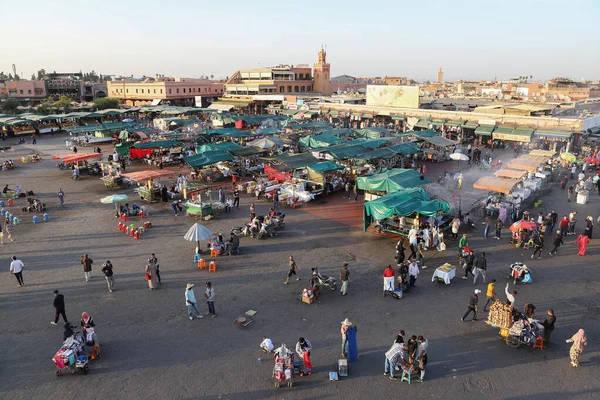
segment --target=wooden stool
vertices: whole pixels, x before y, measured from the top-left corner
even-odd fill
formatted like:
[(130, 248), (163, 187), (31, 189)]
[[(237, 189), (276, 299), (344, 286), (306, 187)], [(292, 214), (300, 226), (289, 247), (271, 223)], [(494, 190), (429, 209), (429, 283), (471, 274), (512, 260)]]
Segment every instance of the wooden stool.
[(402, 372), (401, 382), (406, 381), (410, 384), (411, 382), (411, 372), (408, 371), (403, 369)]
[(212, 260), (209, 264), (209, 272), (216, 272), (217, 268), (216, 270), (216, 263), (213, 261)]
[(542, 336), (538, 336), (533, 346), (534, 350), (535, 348), (539, 348), (541, 351), (543, 348), (543, 338)]
[(203, 269), (207, 267), (206, 265), (206, 261), (203, 259), (199, 259), (198, 263), (198, 267), (199, 269)]
[(211, 257), (213, 257), (213, 258), (218, 256), (219, 255), (219, 251), (217, 250), (212, 250), (211, 248)]

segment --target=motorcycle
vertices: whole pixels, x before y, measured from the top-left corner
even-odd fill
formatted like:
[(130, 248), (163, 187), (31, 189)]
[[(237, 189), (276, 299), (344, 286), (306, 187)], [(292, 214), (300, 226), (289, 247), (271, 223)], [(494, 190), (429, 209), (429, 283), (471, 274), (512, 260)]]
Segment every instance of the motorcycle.
[(464, 216), (465, 217), (466, 217), (465, 225), (466, 223), (466, 225), (469, 229), (471, 231), (475, 230), (476, 226), (472, 219), (471, 218), (469, 213), (464, 214)]
[(256, 236), (257, 239), (261, 239), (263, 236), (268, 235), (272, 238), (275, 236), (275, 228), (273, 224), (268, 224), (263, 223), (257, 235)]
[(333, 291), (337, 290), (337, 284), (336, 279), (332, 277), (327, 275), (323, 275), (319, 273), (318, 268), (314, 267), (312, 272), (316, 273), (318, 279), (319, 285), (320, 286), (322, 287), (326, 287)]

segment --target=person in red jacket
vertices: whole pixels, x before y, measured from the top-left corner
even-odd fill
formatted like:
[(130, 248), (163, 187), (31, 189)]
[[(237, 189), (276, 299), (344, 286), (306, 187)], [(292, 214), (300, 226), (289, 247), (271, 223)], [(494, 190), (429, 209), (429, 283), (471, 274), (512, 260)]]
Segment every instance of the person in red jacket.
[(562, 219), (560, 221), (560, 233), (562, 237), (566, 237), (568, 232), (569, 222), (567, 215), (564, 215)]

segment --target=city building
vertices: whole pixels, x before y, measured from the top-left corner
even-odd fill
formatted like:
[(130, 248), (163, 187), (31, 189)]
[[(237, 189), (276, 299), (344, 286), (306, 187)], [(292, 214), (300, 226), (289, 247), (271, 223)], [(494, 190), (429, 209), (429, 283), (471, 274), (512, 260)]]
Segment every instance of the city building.
[(225, 94), (229, 96), (234, 96), (239, 95), (246, 96), (272, 94), (287, 94), (292, 93), (296, 94), (301, 93), (312, 92), (314, 83), (311, 68), (307, 65), (290, 66), (286, 65), (277, 65), (279, 66), (271, 67), (236, 71), (225, 83)]
[(26, 105), (34, 105), (42, 102), (47, 95), (46, 88), (44, 81), (19, 80), (17, 81), (0, 81), (0, 100), (3, 101), (8, 98), (13, 98)]
[(134, 80), (117, 80), (107, 82), (107, 87), (108, 97), (120, 99), (124, 104), (132, 106), (148, 104), (155, 104), (168, 103), (172, 105), (190, 106), (199, 105), (206, 108), (210, 103), (223, 94), (225, 84), (204, 79), (161, 77), (156, 78), (147, 78), (142, 81)]
[(330, 64), (326, 62), (326, 50), (322, 47), (318, 54), (318, 62), (313, 65), (314, 83), (314, 91), (326, 95), (330, 95), (331, 91), (330, 78), (331, 78), (330, 71)]
[(546, 91), (548, 96), (560, 99), (564, 99), (568, 97), (571, 100), (582, 100), (590, 97), (590, 86), (585, 83), (576, 82), (568, 78), (552, 78), (546, 85)]
[(405, 77), (384, 77), (384, 81), (386, 85), (393, 86), (411, 85), (411, 80)]
[(437, 81), (438, 83), (442, 83), (444, 82), (443, 77), (443, 72), (442, 67), (440, 67), (437, 73)]
[(72, 99), (73, 101), (80, 102), (83, 100), (83, 88), (82, 73), (49, 73), (44, 77), (44, 81), (46, 88), (47, 96), (54, 100), (58, 100), (62, 95)]

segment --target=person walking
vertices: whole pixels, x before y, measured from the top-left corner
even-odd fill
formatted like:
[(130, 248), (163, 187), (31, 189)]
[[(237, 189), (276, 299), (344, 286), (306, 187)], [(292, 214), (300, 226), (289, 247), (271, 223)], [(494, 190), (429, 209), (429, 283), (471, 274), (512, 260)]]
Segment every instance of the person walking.
[(300, 337), (296, 345), (295, 350), (302, 360), (303, 367), (299, 376), (310, 375), (312, 371), (312, 364), (310, 358), (310, 353), (312, 349), (312, 346), (310, 342), (302, 337)]
[(496, 300), (495, 285), (496, 279), (492, 279), (488, 285), (487, 290), (486, 297), (486, 301), (483, 308), (483, 312), (487, 312), (487, 308), (488, 304), (492, 305), (495, 300)]
[(489, 231), (491, 226), (491, 217), (489, 216), (486, 217), (484, 232), (484, 238), (488, 238)]
[(147, 280), (148, 284), (150, 290), (154, 290), (158, 288), (158, 284), (156, 263), (150, 262), (150, 259), (148, 263), (145, 267), (145, 279)]
[(297, 276), (299, 269), (295, 261), (291, 255), (289, 258), (289, 269), (286, 280), (285, 280), (284, 284), (286, 285), (289, 283), (289, 279), (293, 276), (291, 275), (296, 275), (297, 277), (296, 279), (298, 282), (301, 278)]
[(467, 310), (461, 319), (462, 322), (464, 322), (466, 317), (472, 312), (474, 316), (473, 317), (473, 321), (477, 321), (478, 301), (478, 295), (482, 291), (478, 289), (475, 289), (473, 293), (470, 297)]
[(589, 238), (590, 241), (592, 239), (593, 227), (593, 217), (589, 216), (587, 217), (586, 218), (586, 226), (583, 234)]
[(64, 323), (68, 323), (67, 317), (66, 317), (64, 297), (63, 295), (59, 293), (59, 290), (54, 290), (54, 300), (53, 305), (55, 309), (55, 317), (54, 321), (50, 321), (52, 325), (57, 325), (59, 317), (59, 315), (62, 316)]
[(568, 215), (564, 215), (562, 219), (560, 221), (560, 233), (563, 238), (567, 237), (569, 225), (569, 220), (567, 216)]
[(185, 296), (188, 315), (190, 320), (194, 320), (192, 311), (195, 311), (196, 318), (200, 319), (204, 318), (200, 314), (197, 304), (195, 294), (193, 288), (195, 284), (188, 283), (186, 286)]
[(250, 221), (253, 221), (256, 216), (256, 212), (254, 203), (253, 202), (250, 206)]
[(4, 235), (2, 227), (2, 225), (0, 222), (0, 244), (4, 245), (3, 239), (3, 235)]
[(347, 293), (348, 285), (350, 278), (350, 272), (348, 268), (349, 267), (348, 263), (344, 263), (340, 270), (340, 279), (342, 283), (340, 291), (340, 292), (344, 297)]
[(13, 256), (12, 259), (10, 266), (10, 273), (15, 276), (18, 282), (18, 287), (20, 287), (24, 286), (24, 281), (22, 275), (22, 271), (24, 267), (24, 265), (22, 261), (16, 258), (16, 256)]
[(544, 329), (544, 346), (548, 347), (550, 340), (551, 336), (554, 329), (554, 327), (556, 320), (555, 314), (553, 309), (549, 309), (547, 313), (548, 313), (548, 318), (547, 316), (543, 323)]
[(215, 296), (214, 288), (212, 286), (211, 282), (206, 282), (205, 285), (206, 288), (205, 295), (209, 311), (208, 314), (212, 314), (213, 318), (217, 316), (215, 310), (214, 302)]
[(475, 276), (473, 272), (473, 268), (475, 260), (473, 251), (471, 250), (467, 256), (466, 259), (465, 263), (463, 266), (464, 270), (465, 268), (465, 273), (462, 279), (468, 279), (468, 275), (470, 272), (473, 277), (475, 277)]
[(577, 333), (569, 339), (565, 341), (568, 343), (572, 343), (569, 353), (572, 367), (579, 367), (579, 357), (583, 351), (583, 347), (587, 344), (587, 339), (585, 335), (585, 331), (583, 329), (579, 329)]
[(587, 236), (582, 235), (581, 233), (576, 240), (576, 242), (578, 246), (578, 255), (580, 256), (584, 256), (586, 251), (587, 245), (589, 244), (590, 240)]
[(568, 202), (571, 202), (571, 198), (573, 194), (574, 190), (574, 186), (573, 184), (568, 188), (567, 195), (568, 196), (567, 198)]
[(459, 229), (461, 222), (457, 215), (452, 221), (451, 226), (453, 227), (451, 228), (453, 237), (454, 240), (458, 239), (458, 235)]
[(482, 274), (483, 284), (486, 284), (487, 259), (485, 257), (485, 252), (482, 252), (480, 256), (475, 265), (474, 272), (473, 285), (475, 285), (478, 277), (478, 276)]
[(64, 205), (64, 199), (65, 195), (62, 189), (63, 188), (60, 188), (57, 194), (57, 196), (59, 200), (60, 206), (63, 207)]
[(345, 199), (350, 199), (350, 193), (351, 183), (349, 179), (347, 179), (344, 186), (345, 192), (345, 193), (343, 197)]
[(148, 261), (149, 264), (154, 264), (154, 265), (156, 272), (156, 276), (158, 284), (158, 285), (162, 285), (161, 284), (160, 268), (159, 262), (154, 252), (153, 254), (152, 252), (151, 256)]
[(534, 248), (535, 246), (534, 252), (531, 257), (533, 259), (536, 255), (537, 254), (538, 255), (538, 259), (541, 259), (542, 252), (544, 245), (544, 236), (541, 232), (538, 236), (534, 237)]
[(413, 259), (409, 265), (408, 269), (409, 279), (409, 286), (412, 287), (416, 287), (416, 285), (415, 284), (419, 274), (419, 270), (418, 265), (414, 259)]
[(574, 211), (569, 214), (569, 230), (568, 234), (571, 235), (575, 234), (575, 226), (577, 222), (576, 216), (578, 212)]
[(88, 282), (92, 277), (92, 269), (93, 259), (89, 258), (88, 254), (85, 254), (81, 259), (81, 265), (83, 265), (83, 269), (86, 282)]
[(563, 240), (562, 236), (560, 231), (557, 231), (553, 241), (553, 247), (551, 251), (550, 250), (549, 255), (553, 255), (557, 252), (560, 245), (564, 243)]
[(235, 208), (238, 209), (239, 209), (240, 196), (239, 191), (236, 187), (233, 192), (233, 206), (237, 207)]
[(353, 188), (354, 198), (355, 196), (354, 200), (356, 201), (358, 200), (359, 192), (358, 186), (358, 182), (356, 179), (353, 184)]
[(103, 273), (105, 277), (108, 287), (109, 292), (113, 293), (114, 287), (113, 266), (109, 259), (103, 265), (101, 270)]
[(4, 234), (5, 234), (10, 241), (13, 242), (14, 240), (12, 233), (12, 225), (9, 218), (5, 218), (3, 229)]
[(503, 224), (500, 218), (498, 218), (495, 225), (496, 232), (495, 233), (495, 238), (498, 240), (502, 239), (501, 238), (501, 232), (504, 225)]
[(276, 212), (278, 210), (279, 202), (279, 192), (280, 191), (276, 190), (273, 195), (273, 208)]

